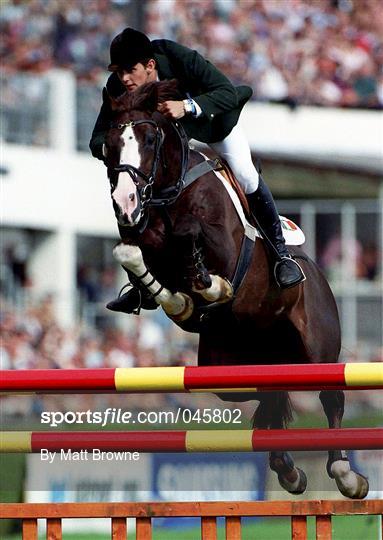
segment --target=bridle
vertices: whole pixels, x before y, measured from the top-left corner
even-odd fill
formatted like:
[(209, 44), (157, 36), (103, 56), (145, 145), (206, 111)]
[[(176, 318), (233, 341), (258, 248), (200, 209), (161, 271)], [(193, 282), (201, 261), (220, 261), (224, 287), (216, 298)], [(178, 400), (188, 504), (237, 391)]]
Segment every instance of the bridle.
[[(180, 175), (175, 185), (162, 189), (154, 195), (154, 186), (156, 178), (158, 166), (162, 153), (165, 136), (162, 129), (156, 121), (151, 119), (142, 119), (121, 123), (112, 123), (110, 127), (122, 130), (126, 127), (133, 127), (144, 124), (152, 125), (155, 129), (155, 138), (154, 157), (150, 173), (146, 174), (133, 165), (125, 164), (114, 167), (113, 170), (118, 173), (127, 172), (130, 176), (137, 187), (143, 211), (149, 207), (158, 206), (165, 206), (175, 202), (181, 193), (184, 187), (184, 181), (188, 166), (189, 156), (189, 145), (187, 136), (181, 124), (177, 122), (171, 122), (170, 124), (175, 130), (180, 142), (181, 150), (181, 170)], [(143, 186), (139, 187), (138, 176), (146, 183)]]

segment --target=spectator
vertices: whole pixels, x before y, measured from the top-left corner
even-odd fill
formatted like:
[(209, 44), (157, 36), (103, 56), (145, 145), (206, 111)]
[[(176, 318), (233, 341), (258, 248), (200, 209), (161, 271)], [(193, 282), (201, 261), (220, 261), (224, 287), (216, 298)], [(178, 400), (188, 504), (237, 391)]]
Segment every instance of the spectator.
[[(350, 238), (344, 241), (338, 233), (330, 239), (324, 248), (320, 260), (321, 266), (324, 269), (329, 280), (337, 282), (344, 278), (344, 265), (347, 264), (347, 276), (350, 278), (361, 278), (363, 274), (363, 249), (361, 243)], [(347, 254), (347, 262), (342, 258)]]
[[(162, 0), (149, 0), (147, 7), (147, 32), (151, 38), (166, 37), (197, 49), (209, 58), (236, 83), (240, 81), (246, 82), (255, 89), (255, 99), (293, 104), (297, 103), (331, 106), (353, 106), (376, 107), (382, 105), (377, 96), (377, 87), (381, 57), (383, 24), (382, 17), (374, 1), (363, 2), (363, 9), (357, 0), (338, 2), (326, 0), (316, 3), (305, 0), (287, 1), (259, 0), (242, 2), (213, 0), (201, 2), (194, 1), (190, 2), (175, 1), (167, 4), (168, 11), (164, 13)], [(369, 79), (359, 80), (360, 69)], [(376, 19), (368, 24), (368, 13)], [(368, 92), (368, 99), (360, 93)], [(371, 66), (366, 74), (367, 66)]]
[[(325, 0), (316, 3), (309, 0), (191, 0), (147, 0), (146, 5), (145, 26), (142, 30), (152, 39), (161, 37), (175, 40), (197, 50), (224, 71), (234, 84), (247, 83), (255, 90), (254, 99), (293, 104), (297, 103), (329, 106), (382, 107), (381, 73), (383, 56), (383, 18), (380, 3), (375, 0)], [(4, 0), (0, 16), (0, 27), (2, 34), (0, 45), (0, 60), (6, 73), (10, 74), (22, 71), (40, 73), (54, 67), (63, 67), (73, 70), (79, 79), (96, 84), (105, 76), (110, 41), (123, 27), (132, 25), (126, 16), (127, 0), (94, 0), (87, 2), (67, 0), (21, 2), (17, 0)]]

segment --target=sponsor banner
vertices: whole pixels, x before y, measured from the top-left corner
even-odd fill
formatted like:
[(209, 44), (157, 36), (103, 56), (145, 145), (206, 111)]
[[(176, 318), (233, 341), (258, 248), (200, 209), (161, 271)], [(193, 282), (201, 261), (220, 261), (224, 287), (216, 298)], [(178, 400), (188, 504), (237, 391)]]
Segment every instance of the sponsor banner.
[[(140, 459), (135, 462), (103, 461), (96, 463), (92, 461), (67, 461), (56, 458), (49, 464), (38, 454), (27, 455), (27, 473), (25, 487), (25, 502), (44, 502), (48, 503), (75, 502), (99, 502), (160, 501), (255, 500), (264, 500), (267, 454), (242, 453), (198, 454), (140, 454)], [(69, 532), (93, 531), (104, 532), (110, 531), (110, 520), (63, 520), (64, 531)], [(156, 520), (156, 526), (190, 526), (196, 524), (199, 520), (167, 518)], [(134, 520), (129, 520), (130, 531), (134, 526)]]
[[(200, 454), (157, 454), (153, 455), (152, 489), (154, 500), (165, 501), (217, 501), (234, 500), (239, 501), (264, 500), (265, 493), (267, 453), (234, 453)], [(195, 518), (164, 518), (158, 521), (158, 525), (180, 527), (198, 526), (199, 520)]]

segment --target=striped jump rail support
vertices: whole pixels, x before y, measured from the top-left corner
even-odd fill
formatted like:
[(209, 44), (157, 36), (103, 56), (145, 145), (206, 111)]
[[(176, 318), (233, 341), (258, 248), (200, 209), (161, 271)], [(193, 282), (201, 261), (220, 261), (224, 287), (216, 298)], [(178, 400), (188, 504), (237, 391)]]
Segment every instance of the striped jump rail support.
[(383, 428), (345, 428), (343, 429), (300, 429), (278, 430), (207, 430), (171, 431), (85, 431), (69, 432), (65, 431), (55, 432), (25, 432), (9, 431), (0, 433), (0, 453), (11, 452), (39, 453), (43, 449), (57, 452), (66, 451), (143, 452), (229, 452), (298, 451), (369, 449), (383, 449)]
[[(241, 517), (291, 517), (291, 538), (295, 540), (307, 540), (307, 516), (316, 517), (316, 540), (332, 540), (332, 515), (374, 515), (381, 516), (383, 512), (383, 501), (379, 500), (321, 500), (307, 501), (208, 502), (124, 503), (80, 503), (32, 504), (14, 503), (0, 504), (0, 516), (4, 519), (22, 519), (22, 540), (38, 540), (38, 519), (46, 519), (46, 539), (62, 540), (62, 519), (107, 518), (111, 519), (111, 539), (116, 540), (126, 540), (128, 531), (126, 518), (136, 518), (135, 540), (152, 540), (152, 519), (164, 517), (199, 517), (201, 521), (201, 540), (217, 540), (217, 517), (225, 517), (226, 540), (241, 540)], [(134, 538), (129, 534), (129, 539)]]
[(281, 390), (298, 390), (383, 389), (383, 363), (357, 363), (335, 364), (324, 363), (322, 364), (210, 366), (206, 367), (166, 367), (101, 369), (45, 370), (2, 370), (0, 376), (0, 392), (13, 393), (23, 392), (54, 393), (109, 393), (120, 392), (125, 393), (168, 392), (239, 392)]

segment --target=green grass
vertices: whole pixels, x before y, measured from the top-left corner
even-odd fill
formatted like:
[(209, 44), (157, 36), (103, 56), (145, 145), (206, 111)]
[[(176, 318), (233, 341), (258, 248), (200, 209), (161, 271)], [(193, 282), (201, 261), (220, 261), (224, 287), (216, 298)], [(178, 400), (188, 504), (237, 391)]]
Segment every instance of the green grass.
[[(333, 540), (379, 540), (379, 518), (376, 516), (337, 516), (333, 518)], [(256, 523), (243, 526), (242, 531), (242, 540), (291, 540), (291, 531), (290, 520), (285, 518), (267, 518), (263, 520), (257, 520)], [(154, 526), (153, 540), (195, 540), (200, 539), (200, 530), (198, 527), (191, 529), (172, 529), (156, 527)], [(110, 540), (110, 535), (80, 534), (64, 534), (63, 540)], [(315, 525), (314, 518), (308, 518), (308, 540), (315, 540)], [(21, 535), (4, 536), (3, 540), (21, 540)], [(218, 540), (224, 540), (225, 536), (223, 527), (219, 527)]]

